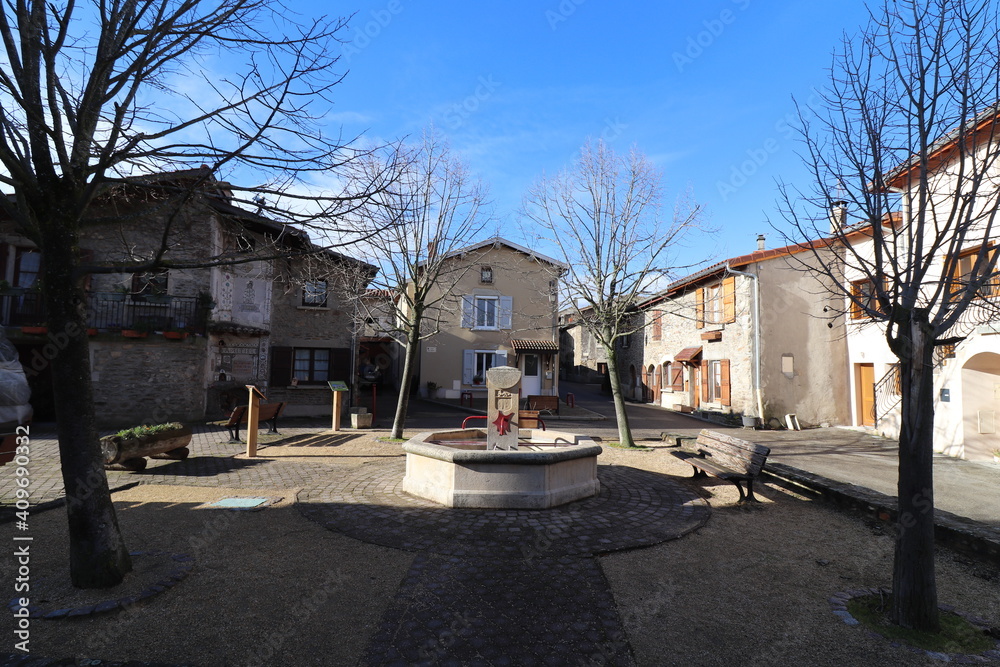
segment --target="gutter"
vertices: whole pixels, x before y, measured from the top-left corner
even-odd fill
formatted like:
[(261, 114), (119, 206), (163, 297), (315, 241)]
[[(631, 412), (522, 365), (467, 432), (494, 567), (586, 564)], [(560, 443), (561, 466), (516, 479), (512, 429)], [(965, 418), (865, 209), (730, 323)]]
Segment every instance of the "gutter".
[(758, 414), (758, 418), (764, 423), (764, 413), (762, 400), (761, 381), (761, 365), (760, 342), (761, 338), (760, 327), (760, 301), (759, 276), (753, 273), (738, 271), (733, 269), (727, 264), (725, 267), (726, 272), (731, 274), (744, 276), (753, 280), (754, 288), (754, 310), (753, 317), (754, 339), (755, 375), (754, 379), (755, 391)]

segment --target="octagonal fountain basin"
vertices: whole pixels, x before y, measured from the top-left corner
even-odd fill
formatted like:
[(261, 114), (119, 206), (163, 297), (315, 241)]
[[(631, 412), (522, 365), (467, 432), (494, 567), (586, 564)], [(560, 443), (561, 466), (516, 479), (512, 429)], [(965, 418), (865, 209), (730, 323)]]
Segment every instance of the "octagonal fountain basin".
[(587, 437), (565, 432), (520, 429), (518, 451), (486, 450), (486, 432), (478, 428), (420, 433), (403, 445), (406, 456), (406, 472), (401, 489), (409, 493), (451, 507), (509, 509), (544, 509), (596, 495), (600, 489), (597, 473), (597, 457), (603, 449)]

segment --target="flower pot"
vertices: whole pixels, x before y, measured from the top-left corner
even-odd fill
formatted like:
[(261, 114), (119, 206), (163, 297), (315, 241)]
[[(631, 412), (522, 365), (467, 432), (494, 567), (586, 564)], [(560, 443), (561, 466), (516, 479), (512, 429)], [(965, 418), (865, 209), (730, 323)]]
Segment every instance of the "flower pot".
[(42, 335), (47, 334), (47, 327), (41, 326), (22, 326), (21, 329), (23, 334)]
[(123, 329), (121, 333), (123, 337), (132, 338), (145, 338), (148, 336), (148, 332), (135, 330)]
[(183, 340), (187, 338), (189, 334), (188, 332), (170, 331), (164, 331), (163, 334), (164, 338), (171, 340)]
[(754, 416), (742, 415), (742, 427), (747, 428), (755, 429), (758, 424), (758, 418)]
[(98, 335), (98, 329), (96, 328), (88, 328), (87, 331), (88, 336), (92, 337)]

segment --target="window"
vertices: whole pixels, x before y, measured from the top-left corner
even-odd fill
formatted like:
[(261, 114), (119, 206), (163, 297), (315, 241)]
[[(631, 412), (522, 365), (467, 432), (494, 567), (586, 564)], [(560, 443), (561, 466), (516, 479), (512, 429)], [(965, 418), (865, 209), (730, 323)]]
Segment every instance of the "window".
[(319, 384), (330, 380), (330, 350), (321, 348), (295, 348), (293, 362), (293, 378), (301, 384)]
[(497, 322), (498, 297), (477, 297), (475, 303), (475, 327), (483, 329), (497, 329)]
[(307, 307), (314, 307), (318, 308), (327, 306), (327, 293), (328, 295), (327, 281), (307, 281), (303, 286), (302, 306)]
[(462, 299), (462, 327), (480, 330), (487, 330), (510, 329), (512, 325), (513, 304), (512, 297), (491, 295), (464, 295)]
[(492, 267), (488, 266), (481, 266), (480, 269), (480, 282), (486, 284), (493, 284), (493, 271)]
[(28, 288), (34, 286), (39, 276), (40, 270), (40, 252), (37, 250), (18, 247), (15, 252), (15, 257), (14, 272), (12, 284), (15, 287), (19, 287)]
[(135, 301), (140, 301), (153, 300), (149, 298), (164, 297), (168, 292), (168, 271), (166, 269), (132, 274), (132, 299)]
[(331, 380), (348, 380), (350, 375), (351, 361), (351, 348), (298, 348), (275, 346), (271, 348), (270, 371), (269, 377), (271, 387), (289, 387), (294, 379), (297, 386), (310, 385), (322, 385)]
[(632, 334), (624, 334), (619, 338), (620, 348), (623, 349), (627, 349), (631, 347), (631, 340)]
[(708, 324), (722, 324), (735, 322), (736, 318), (735, 301), (735, 276), (730, 276), (719, 282), (697, 289), (695, 294), (696, 316), (696, 327), (701, 328)]
[(467, 385), (482, 386), (486, 384), (486, 372), (491, 368), (507, 364), (507, 352), (503, 350), (498, 351), (490, 350), (465, 350), (463, 362), (463, 383)]
[(726, 406), (731, 405), (730, 364), (730, 359), (722, 360), (703, 360), (701, 366), (702, 400), (706, 402), (717, 403)]
[(870, 312), (879, 312), (877, 296), (874, 283), (868, 279), (864, 279), (851, 282), (851, 319), (866, 319), (871, 317)]
[[(983, 245), (961, 252), (956, 261), (950, 283), (950, 292), (952, 296), (958, 296), (972, 282), (981, 276), (974, 275), (973, 271), (980, 254), (983, 250)], [(984, 284), (977, 293), (977, 297), (983, 298), (1000, 295), (1000, 276), (996, 275), (996, 271), (994, 267), (993, 277)], [(988, 247), (982, 262), (989, 263), (992, 259), (997, 249)]]

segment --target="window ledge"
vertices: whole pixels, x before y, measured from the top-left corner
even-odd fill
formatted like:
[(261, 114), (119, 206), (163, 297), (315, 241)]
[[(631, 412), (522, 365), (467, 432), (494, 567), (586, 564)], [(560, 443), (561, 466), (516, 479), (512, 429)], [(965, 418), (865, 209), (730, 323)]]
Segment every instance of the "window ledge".
[(327, 311), (332, 310), (327, 306), (306, 306), (300, 305), (296, 306), (297, 310), (306, 311)]
[(329, 386), (325, 384), (319, 385), (308, 385), (298, 384), (300, 385), (293, 386), (291, 385), (283, 387), (272, 387), (276, 389), (303, 390), (320, 390), (322, 389), (329, 390)]

